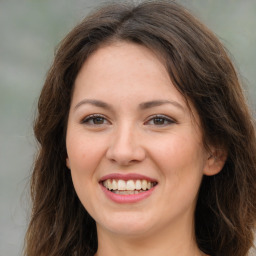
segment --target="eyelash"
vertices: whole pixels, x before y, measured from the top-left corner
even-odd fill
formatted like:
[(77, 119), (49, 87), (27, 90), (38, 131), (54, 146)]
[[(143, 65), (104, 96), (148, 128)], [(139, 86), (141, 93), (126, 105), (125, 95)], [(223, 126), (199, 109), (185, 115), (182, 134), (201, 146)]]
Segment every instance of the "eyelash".
[(95, 123), (89, 123), (90, 121), (94, 122), (96, 120), (100, 118), (104, 121), (103, 122), (107, 121), (108, 122), (106, 118), (102, 115), (98, 114), (94, 114), (90, 115), (84, 118), (81, 122), (83, 124), (93, 125), (100, 126), (98, 125), (103, 125), (104, 123), (99, 124)]
[(170, 125), (175, 123), (177, 122), (172, 119), (164, 115), (153, 115), (155, 116), (151, 116), (145, 123), (145, 124), (149, 123), (149, 122), (154, 120), (156, 121), (157, 119), (162, 121), (165, 122), (161, 124), (157, 124), (155, 123), (151, 125), (162, 126), (162, 127), (165, 126)]
[[(163, 127), (164, 126), (170, 125), (174, 123), (176, 123), (176, 121), (164, 115), (156, 115), (149, 117), (147, 121), (144, 124), (159, 126)], [(83, 124), (98, 126), (106, 124), (105, 122), (110, 123), (106, 118), (104, 115), (97, 114), (93, 114), (84, 118), (81, 122)], [(158, 124), (160, 123), (156, 124), (154, 121), (156, 121), (157, 120), (164, 123)], [(99, 118), (102, 122), (103, 120), (103, 123), (95, 123), (95, 121), (99, 121)], [(154, 123), (153, 124), (149, 124), (150, 121), (153, 121)], [(94, 123), (89, 123), (92, 121)]]

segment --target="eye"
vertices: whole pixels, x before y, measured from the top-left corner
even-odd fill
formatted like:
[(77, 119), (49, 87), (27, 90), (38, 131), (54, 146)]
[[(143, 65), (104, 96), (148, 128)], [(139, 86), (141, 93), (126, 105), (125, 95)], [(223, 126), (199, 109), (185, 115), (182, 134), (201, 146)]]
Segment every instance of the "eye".
[(164, 115), (154, 115), (156, 116), (149, 117), (151, 118), (147, 120), (145, 124), (147, 125), (164, 126), (170, 125), (176, 122), (172, 119)]
[(90, 115), (84, 118), (81, 122), (82, 124), (91, 125), (99, 126), (102, 125), (109, 124), (109, 122), (104, 116), (97, 114), (92, 114), (94, 115)]

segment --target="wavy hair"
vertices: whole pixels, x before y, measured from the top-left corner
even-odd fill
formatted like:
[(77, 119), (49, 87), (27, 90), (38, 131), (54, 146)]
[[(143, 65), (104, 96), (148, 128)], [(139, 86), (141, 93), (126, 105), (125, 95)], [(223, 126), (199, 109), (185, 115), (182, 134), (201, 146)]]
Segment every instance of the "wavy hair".
[(205, 147), (213, 146), (228, 153), (227, 160), (221, 172), (214, 176), (204, 176), (199, 192), (195, 215), (195, 231), (198, 247), (204, 252), (212, 256), (246, 256), (253, 245), (253, 234), (256, 218), (256, 150), (255, 127), (244, 97), (237, 74), (226, 51), (215, 35), (179, 4), (171, 1), (149, 1), (138, 4), (116, 3), (103, 6), (87, 17), (69, 33), (59, 46), (53, 63), (49, 71), (38, 102), (38, 114), (33, 128), (39, 147), (31, 179), (32, 215), (26, 235), (25, 255), (30, 256), (93, 255), (97, 249), (97, 237), (95, 221), (91, 218), (78, 199), (73, 186), (70, 173), (66, 166), (66, 149), (65, 142), (67, 121), (74, 82), (81, 67), (88, 57), (102, 45), (116, 41), (128, 41), (145, 46), (161, 56), (173, 83), (182, 95), (193, 104), (199, 115), (203, 132), (203, 139)]

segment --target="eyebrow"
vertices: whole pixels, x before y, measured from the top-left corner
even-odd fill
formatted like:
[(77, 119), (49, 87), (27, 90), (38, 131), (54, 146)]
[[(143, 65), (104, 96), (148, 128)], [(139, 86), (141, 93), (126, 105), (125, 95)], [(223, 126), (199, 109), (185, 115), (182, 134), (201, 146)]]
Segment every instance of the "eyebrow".
[(74, 108), (75, 110), (82, 105), (87, 104), (93, 105), (97, 107), (104, 108), (110, 110), (113, 108), (108, 104), (102, 101), (93, 99), (85, 99), (81, 101), (76, 105), (75, 106)]
[[(182, 105), (175, 101), (163, 100), (155, 100), (151, 101), (145, 102), (139, 104), (139, 107), (142, 111), (143, 110), (159, 106), (166, 104), (170, 104), (184, 111), (184, 107)], [(104, 108), (108, 110), (113, 110), (113, 107), (107, 103), (99, 100), (93, 99), (84, 99), (77, 104), (75, 105), (74, 110), (75, 110), (81, 106), (81, 105), (88, 104), (93, 105), (97, 107)]]
[(146, 109), (159, 106), (166, 104), (170, 104), (178, 108), (179, 108), (184, 111), (184, 107), (182, 105), (175, 101), (163, 100), (154, 100), (152, 101), (146, 102), (139, 104), (140, 109)]

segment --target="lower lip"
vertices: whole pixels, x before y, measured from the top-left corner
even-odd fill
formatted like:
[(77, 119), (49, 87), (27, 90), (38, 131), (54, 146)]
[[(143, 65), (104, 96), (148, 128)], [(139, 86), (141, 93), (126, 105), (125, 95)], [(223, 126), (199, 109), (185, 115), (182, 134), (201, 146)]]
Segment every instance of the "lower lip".
[(143, 200), (149, 197), (155, 189), (156, 186), (146, 191), (138, 193), (139, 194), (124, 195), (116, 194), (110, 191), (103, 186), (101, 184), (101, 187), (106, 196), (111, 200), (115, 202), (120, 204), (131, 203), (135, 203)]

